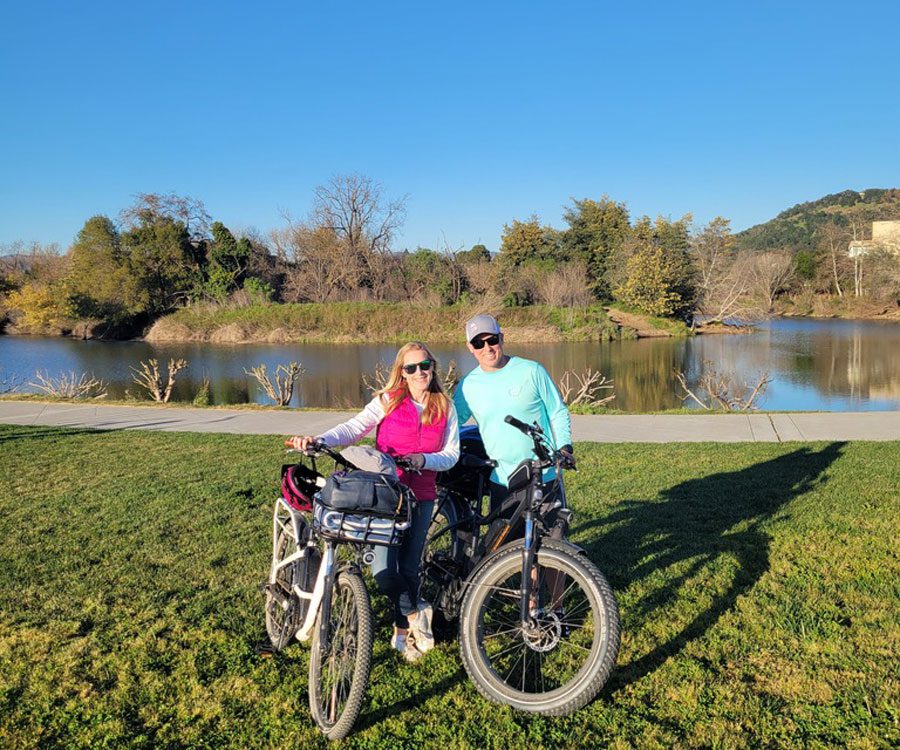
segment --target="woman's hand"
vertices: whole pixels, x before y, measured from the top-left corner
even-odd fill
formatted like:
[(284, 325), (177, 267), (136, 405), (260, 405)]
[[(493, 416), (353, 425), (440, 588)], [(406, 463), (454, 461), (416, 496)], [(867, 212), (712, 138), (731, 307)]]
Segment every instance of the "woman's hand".
[(295, 436), (285, 440), (285, 445), (290, 448), (300, 451), (305, 451), (314, 446), (317, 441), (317, 438), (313, 436)]
[(421, 471), (425, 465), (425, 456), (421, 453), (412, 453), (401, 457), (401, 461), (407, 465), (411, 469), (415, 471)]

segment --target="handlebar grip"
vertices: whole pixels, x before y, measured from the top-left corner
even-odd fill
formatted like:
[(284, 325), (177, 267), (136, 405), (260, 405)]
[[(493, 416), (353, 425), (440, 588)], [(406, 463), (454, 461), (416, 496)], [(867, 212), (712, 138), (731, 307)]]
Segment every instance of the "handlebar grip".
[(504, 421), (522, 432), (527, 434), (530, 433), (531, 427), (525, 423), (511, 415), (507, 415), (504, 419)]

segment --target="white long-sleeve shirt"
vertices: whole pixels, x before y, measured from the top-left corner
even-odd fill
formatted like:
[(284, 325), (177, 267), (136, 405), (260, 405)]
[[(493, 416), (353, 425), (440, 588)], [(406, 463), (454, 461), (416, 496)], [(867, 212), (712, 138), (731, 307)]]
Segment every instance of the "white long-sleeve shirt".
[[(366, 435), (385, 418), (383, 396), (375, 396), (357, 415), (317, 437), (330, 447), (348, 446), (356, 443)], [(433, 453), (423, 453), (425, 460), (424, 469), (436, 471), (447, 471), (455, 465), (459, 457), (459, 432), (456, 408), (452, 403), (448, 404), (442, 449)], [(410, 399), (416, 408), (420, 419), (425, 407)]]

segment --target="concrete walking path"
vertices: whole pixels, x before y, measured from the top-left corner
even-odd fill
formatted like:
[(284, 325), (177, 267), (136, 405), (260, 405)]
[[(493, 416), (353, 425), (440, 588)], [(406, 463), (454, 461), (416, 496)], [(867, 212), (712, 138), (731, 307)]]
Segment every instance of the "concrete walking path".
[[(670, 442), (760, 442), (870, 440), (900, 440), (900, 412), (823, 413), (819, 412), (798, 413), (655, 415), (572, 415), (574, 441), (663, 443)], [(202, 409), (182, 407), (128, 406), (14, 401), (0, 401), (0, 423), (36, 426), (70, 426), (109, 430), (123, 429), (289, 435), (296, 434), (319, 434), (351, 416), (356, 412)]]

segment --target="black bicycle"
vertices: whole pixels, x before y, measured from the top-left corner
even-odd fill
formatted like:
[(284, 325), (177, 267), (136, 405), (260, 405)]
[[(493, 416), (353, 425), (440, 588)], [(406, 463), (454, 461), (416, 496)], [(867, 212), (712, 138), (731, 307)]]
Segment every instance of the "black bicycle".
[[(535, 459), (523, 461), (509, 478), (510, 497), (490, 514), (481, 514), (489, 474), (495, 464), (486, 455), (476, 428), (461, 429), (461, 458), (456, 468), (440, 475), (437, 501), (423, 557), (422, 595), (434, 608), (433, 627), (446, 634), (457, 623), (463, 664), (480, 693), (490, 700), (524, 711), (550, 715), (564, 715), (579, 709), (593, 699), (606, 682), (616, 661), (620, 640), (619, 610), (607, 580), (580, 548), (564, 540), (573, 512), (567, 507), (562, 476), (569, 457), (553, 448), (538, 425), (528, 425), (510, 416), (505, 421), (533, 439)], [(544, 484), (544, 472), (555, 468), (555, 478)]]

